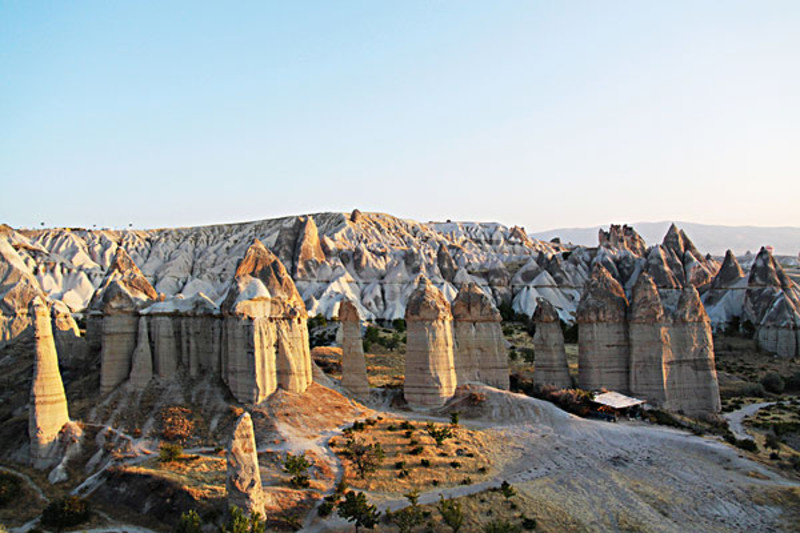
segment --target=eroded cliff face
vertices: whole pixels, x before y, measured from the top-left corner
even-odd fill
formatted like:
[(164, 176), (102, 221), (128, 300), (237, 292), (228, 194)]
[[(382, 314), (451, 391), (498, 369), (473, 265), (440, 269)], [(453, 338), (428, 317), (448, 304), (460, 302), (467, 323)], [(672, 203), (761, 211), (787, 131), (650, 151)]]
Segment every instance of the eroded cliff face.
[(312, 380), (310, 352), (306, 322), (307, 314), (292, 280), (278, 258), (256, 239), (236, 269), (236, 275), (222, 306), (223, 317), (221, 367), (223, 379), (239, 401), (258, 404), (280, 387), (293, 392), (304, 392)]
[(717, 375), (716, 371), (712, 333), (709, 319), (695, 288), (691, 286), (683, 289), (676, 313), (669, 331), (672, 343), (671, 358), (665, 360), (666, 404), (669, 409), (683, 412), (691, 416), (719, 412), (721, 408)]
[(436, 407), (442, 405), (453, 396), (457, 383), (454, 360), (452, 318), (451, 307), (440, 291), (425, 278), (421, 278), (416, 289), (409, 298), (405, 318), (407, 325), (407, 345), (404, 390), (404, 397), (411, 407)]
[(591, 278), (587, 284), (578, 308), (577, 317), (579, 328), (579, 380), (581, 388), (595, 390), (605, 387), (617, 391), (629, 391), (629, 343), (626, 317), (628, 304), (623, 288), (602, 265), (596, 265)]
[(560, 389), (572, 388), (572, 381), (569, 375), (568, 366), (564, 344), (564, 339), (558, 315), (554, 307), (546, 300), (540, 299), (533, 317), (536, 330), (533, 338), (535, 355), (534, 385), (539, 386), (553, 386)]
[(357, 307), (350, 300), (342, 300), (339, 309), (339, 319), (342, 332), (342, 386), (357, 397), (363, 398), (369, 395), (369, 385), (367, 377), (366, 363), (363, 348), (363, 344), (361, 336), (361, 321)]
[(501, 316), (489, 297), (480, 287), (473, 283), (467, 283), (462, 286), (452, 304), (452, 313), (454, 321), (454, 361), (458, 384), (476, 381), (501, 389), (509, 389), (509, 377), (508, 358), (501, 326)]
[(61, 430), (69, 421), (67, 402), (58, 365), (58, 360), (51, 326), (50, 311), (40, 298), (35, 298), (30, 302), (29, 315), (32, 319), (35, 352), (34, 357), (34, 373), (30, 396), (29, 426), (30, 448), (30, 456), (34, 467), (40, 469), (52, 466), (60, 460), (59, 435)]

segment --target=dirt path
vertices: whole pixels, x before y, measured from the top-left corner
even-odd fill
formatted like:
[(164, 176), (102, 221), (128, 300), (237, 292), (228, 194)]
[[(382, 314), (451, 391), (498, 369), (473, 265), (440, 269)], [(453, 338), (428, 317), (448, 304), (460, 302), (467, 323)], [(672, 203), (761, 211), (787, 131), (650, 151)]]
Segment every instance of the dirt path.
[(754, 440), (752, 436), (747, 432), (743, 425), (744, 419), (755, 414), (761, 409), (775, 404), (777, 402), (763, 402), (745, 406), (740, 409), (724, 414), (723, 416), (728, 422), (729, 428), (736, 438), (742, 440), (740, 439)]

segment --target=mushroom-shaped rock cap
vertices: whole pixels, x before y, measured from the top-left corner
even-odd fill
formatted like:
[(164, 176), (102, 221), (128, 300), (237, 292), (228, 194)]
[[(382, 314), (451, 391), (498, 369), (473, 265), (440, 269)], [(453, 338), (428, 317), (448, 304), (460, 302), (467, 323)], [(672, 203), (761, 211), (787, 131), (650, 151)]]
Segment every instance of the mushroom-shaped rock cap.
[(41, 296), (36, 296), (29, 302), (28, 311), (30, 316), (35, 320), (40, 318), (49, 321), (50, 319), (50, 311), (47, 305), (44, 301)]
[(586, 285), (577, 310), (577, 320), (584, 323), (603, 322), (624, 322), (626, 318), (627, 301), (623, 288), (613, 277), (605, 267), (597, 262), (591, 276)]
[(559, 321), (559, 316), (554, 306), (549, 301), (544, 298), (538, 297), (536, 300), (537, 306), (534, 312), (533, 317), (534, 322), (539, 323), (553, 323)]
[(90, 304), (90, 308), (107, 310), (116, 309), (135, 309), (147, 303), (158, 299), (158, 294), (122, 246), (118, 248), (100, 288), (95, 293)]
[(421, 321), (452, 320), (451, 307), (440, 290), (435, 287), (426, 277), (421, 277), (417, 287), (412, 293), (409, 298), (406, 309), (405, 316), (406, 321)]
[(698, 291), (692, 286), (687, 286), (682, 291), (679, 300), (675, 316), (675, 320), (679, 322), (705, 322), (710, 321), (702, 303)]
[(639, 276), (634, 286), (629, 311), (630, 321), (636, 323), (650, 324), (664, 322), (664, 313), (658, 290), (653, 280), (646, 272), (642, 272)]
[(261, 282), (272, 298), (279, 298), (301, 310), (305, 310), (304, 304), (291, 277), (280, 260), (256, 238), (238, 265), (234, 277), (234, 281), (223, 305), (225, 309), (230, 309), (240, 297), (239, 289), (246, 286), (246, 282), (249, 278), (253, 278)]
[(340, 322), (360, 322), (360, 317), (359, 312), (355, 304), (349, 299), (345, 298), (346, 299), (341, 300), (339, 307), (338, 316)]
[(490, 299), (478, 285), (473, 282), (470, 282), (463, 285), (458, 292), (452, 304), (452, 315), (455, 320), (474, 322), (500, 322), (502, 319), (500, 313), (492, 303)]
[(731, 286), (745, 275), (738, 261), (732, 251), (729, 248), (726, 252), (725, 257), (719, 271), (712, 281), (711, 288), (722, 288)]

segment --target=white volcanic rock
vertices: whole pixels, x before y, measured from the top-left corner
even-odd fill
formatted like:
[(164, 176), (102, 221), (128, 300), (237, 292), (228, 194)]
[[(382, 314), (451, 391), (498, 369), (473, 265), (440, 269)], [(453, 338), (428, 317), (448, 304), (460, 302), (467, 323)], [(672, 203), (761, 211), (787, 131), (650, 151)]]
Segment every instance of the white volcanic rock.
[(663, 246), (658, 245), (651, 248), (647, 256), (645, 270), (651, 277), (659, 289), (679, 289), (683, 286), (680, 280), (676, 275), (674, 270), (670, 265), (670, 251)]
[(577, 311), (577, 319), (579, 327), (579, 380), (581, 388), (592, 390), (603, 388), (624, 392), (629, 388), (629, 345), (626, 318), (627, 300), (621, 286), (603, 266), (597, 264), (585, 289)]
[(369, 386), (362, 340), (361, 335), (361, 322), (357, 307), (349, 300), (343, 300), (339, 307), (339, 319), (342, 332), (342, 386), (359, 398), (366, 398), (369, 394)]
[(251, 415), (246, 412), (240, 416), (235, 425), (232, 437), (227, 450), (227, 468), (226, 485), (228, 505), (239, 507), (248, 515), (258, 513), (265, 518), (265, 506), (267, 498), (262, 485), (254, 431)]
[(476, 381), (501, 389), (509, 389), (509, 377), (508, 358), (501, 326), (501, 316), (489, 297), (482, 289), (473, 283), (462, 285), (451, 305), (454, 322), (454, 361), (458, 384)]
[(405, 317), (407, 324), (407, 349), (405, 367), (404, 397), (411, 407), (437, 407), (442, 405), (453, 396), (457, 383), (457, 379), (454, 363), (452, 316), (450, 306), (440, 291), (433, 286), (427, 278), (422, 278), (417, 287), (408, 300)]
[(132, 355), (132, 364), (131, 371), (129, 375), (129, 382), (134, 389), (139, 390), (145, 389), (153, 377), (153, 363), (146, 317), (140, 317), (138, 325), (138, 331), (137, 344)]
[(733, 252), (728, 249), (721, 267), (712, 281), (708, 291), (702, 297), (703, 304), (714, 327), (723, 327), (734, 318), (742, 315), (748, 280)]
[(647, 273), (642, 273), (635, 284), (629, 310), (630, 376), (630, 391), (634, 396), (646, 399), (652, 404), (658, 406), (663, 405), (666, 399), (664, 367), (666, 361), (672, 360), (670, 335), (656, 285)]
[(33, 318), (28, 314), (30, 304), (36, 297), (45, 298), (29, 268), (7, 240), (0, 234), (0, 347), (18, 336), (31, 327)]
[(59, 434), (63, 426), (69, 422), (67, 402), (58, 365), (58, 359), (51, 327), (50, 313), (47, 307), (40, 298), (34, 298), (30, 305), (29, 314), (33, 321), (34, 343), (34, 373), (30, 396), (29, 424), (30, 454), (33, 467), (41, 469), (51, 466), (60, 460)]
[(721, 407), (716, 369), (712, 334), (709, 320), (695, 288), (690, 286), (683, 290), (670, 331), (672, 360), (665, 360), (664, 366), (667, 402), (667, 408), (693, 416), (719, 412)]
[(51, 308), (52, 328), (57, 350), (61, 361), (65, 364), (83, 360), (86, 354), (86, 343), (85, 339), (81, 337), (79, 328), (66, 304), (60, 301), (54, 301)]
[(107, 394), (128, 378), (131, 369), (132, 355), (137, 343), (138, 321), (138, 313), (140, 309), (158, 298), (158, 294), (144, 276), (124, 249), (118, 247), (108, 272), (99, 289), (95, 294), (91, 303), (90, 323), (100, 323), (101, 351), (101, 378), (100, 382), (101, 394)]
[(534, 345), (535, 361), (534, 384), (539, 387), (550, 385), (560, 389), (572, 388), (572, 381), (569, 374), (564, 344), (564, 339), (558, 314), (550, 302), (544, 299), (540, 299), (533, 317), (536, 328), (533, 340)]
[(260, 403), (280, 387), (293, 392), (304, 392), (311, 382), (312, 373), (305, 307), (295, 286), (279, 259), (256, 239), (237, 267), (234, 280), (222, 305), (223, 316), (221, 372), (233, 395), (241, 402)]
[(793, 358), (798, 356), (798, 334), (800, 330), (800, 315), (785, 294), (781, 293), (776, 299), (759, 326), (757, 334), (758, 343), (761, 348), (769, 352), (785, 358)]

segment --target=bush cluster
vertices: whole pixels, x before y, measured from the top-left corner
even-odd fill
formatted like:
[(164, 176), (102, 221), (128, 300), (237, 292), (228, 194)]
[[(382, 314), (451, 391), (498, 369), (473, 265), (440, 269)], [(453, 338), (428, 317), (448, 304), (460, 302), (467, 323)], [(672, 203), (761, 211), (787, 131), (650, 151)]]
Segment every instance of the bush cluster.
[(17, 498), (20, 493), (21, 484), (18, 477), (4, 472), (0, 472), (0, 507), (4, 506)]
[(89, 520), (91, 513), (89, 503), (85, 500), (76, 496), (68, 496), (64, 498), (52, 501), (45, 509), (42, 515), (41, 521), (43, 525), (53, 527), (60, 529), (79, 525)]

